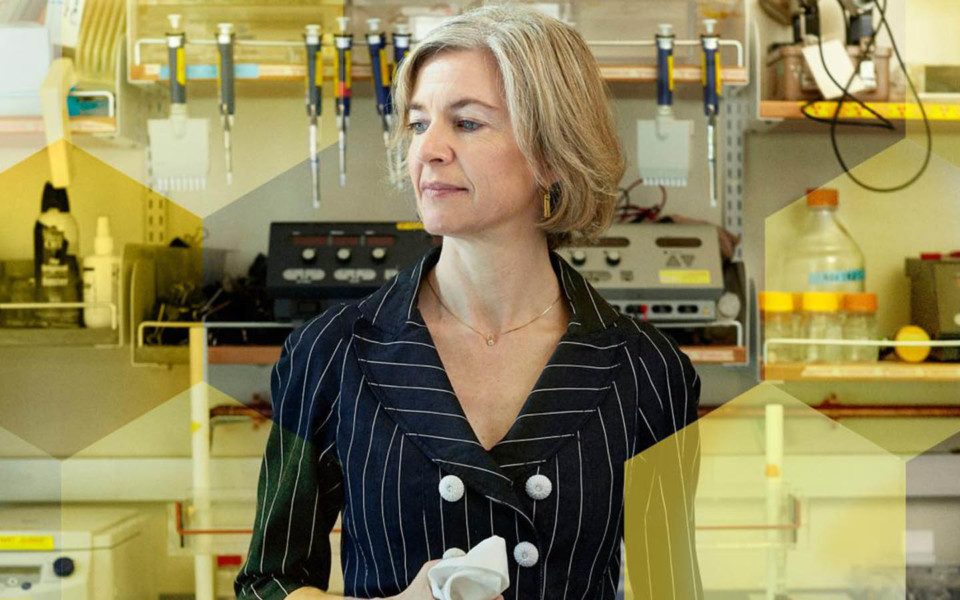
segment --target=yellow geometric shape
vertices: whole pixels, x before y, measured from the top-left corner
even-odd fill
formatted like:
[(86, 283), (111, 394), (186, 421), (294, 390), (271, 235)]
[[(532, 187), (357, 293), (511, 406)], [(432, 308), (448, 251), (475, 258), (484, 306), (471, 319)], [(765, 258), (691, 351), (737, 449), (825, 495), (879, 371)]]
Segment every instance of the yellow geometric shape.
[(881, 579), (885, 593), (904, 589), (905, 462), (769, 384), (762, 384), (628, 461), (626, 466), (625, 541), (627, 552), (627, 598), (692, 598), (701, 584), (706, 593), (760, 594), (788, 594), (848, 590), (852, 598)]
[[(0, 345), (0, 378), (4, 383), (0, 392), (0, 426), (51, 456), (66, 458), (184, 390), (189, 382), (182, 367), (166, 371), (134, 368), (130, 363), (130, 347), (99, 348), (90, 346)], [(142, 243), (145, 227), (145, 204), (152, 195), (150, 190), (79, 148), (60, 142), (71, 155), (72, 182), (68, 189), (70, 211), (79, 226), (78, 260), (93, 254), (97, 217), (109, 216), (115, 256), (123, 254), (126, 245)], [(33, 229), (40, 211), (40, 195), (51, 175), (46, 151), (40, 151), (0, 174), (0, 189), (4, 190), (3, 217), (0, 221), (0, 260), (32, 261), (34, 256)], [(195, 233), (202, 227), (200, 219), (172, 203), (168, 203), (165, 224), (172, 237)], [(168, 297), (172, 291), (161, 288), (156, 295)], [(127, 307), (129, 296), (124, 293), (119, 305)], [(145, 310), (155, 311), (152, 298)], [(120, 310), (121, 317), (126, 319), (130, 310)], [(199, 283), (186, 281), (199, 290)], [(125, 272), (123, 282), (131, 275)]]

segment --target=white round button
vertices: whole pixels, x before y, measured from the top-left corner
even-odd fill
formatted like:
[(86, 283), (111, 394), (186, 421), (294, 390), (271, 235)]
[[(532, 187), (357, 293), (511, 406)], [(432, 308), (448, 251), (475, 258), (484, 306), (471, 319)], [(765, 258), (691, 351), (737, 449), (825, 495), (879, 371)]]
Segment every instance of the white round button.
[(442, 498), (449, 502), (457, 502), (463, 497), (464, 491), (464, 486), (462, 480), (458, 477), (454, 475), (447, 475), (440, 480), (439, 487), (439, 492)]
[(535, 500), (544, 500), (552, 493), (552, 481), (546, 476), (539, 473), (528, 478), (525, 485), (525, 490), (530, 497)]
[(462, 550), (455, 547), (451, 547), (444, 552), (442, 556), (443, 560), (444, 559), (454, 558), (464, 556), (467, 554)]
[(525, 567), (532, 567), (537, 563), (539, 556), (538, 550), (531, 542), (521, 542), (514, 547), (514, 558), (519, 565)]

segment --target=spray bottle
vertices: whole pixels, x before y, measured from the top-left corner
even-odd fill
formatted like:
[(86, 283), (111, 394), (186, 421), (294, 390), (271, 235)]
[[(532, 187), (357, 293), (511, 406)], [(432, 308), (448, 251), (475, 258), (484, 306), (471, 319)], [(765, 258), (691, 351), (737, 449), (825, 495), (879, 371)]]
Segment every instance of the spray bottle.
[[(85, 258), (83, 262), (83, 302), (88, 303), (113, 303), (116, 307), (119, 291), (120, 258), (114, 255), (114, 241), (111, 235), (109, 217), (99, 216), (97, 222), (97, 231), (94, 243), (94, 254)], [(84, 325), (89, 328), (105, 328), (113, 326), (111, 309), (107, 306), (84, 308)]]

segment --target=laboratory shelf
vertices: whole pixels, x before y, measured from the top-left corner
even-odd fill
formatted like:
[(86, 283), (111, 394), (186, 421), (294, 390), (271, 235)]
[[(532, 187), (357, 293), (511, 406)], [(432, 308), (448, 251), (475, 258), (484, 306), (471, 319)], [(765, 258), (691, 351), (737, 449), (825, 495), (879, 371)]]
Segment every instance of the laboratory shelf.
[(960, 382), (960, 363), (905, 363), (893, 361), (879, 361), (871, 363), (812, 364), (802, 363), (784, 363), (766, 364), (762, 366), (762, 378), (767, 381), (844, 381), (925, 382)]
[(189, 364), (189, 346), (157, 345), (154, 346), (146, 345), (145, 346), (135, 347), (132, 350), (134, 364), (170, 365), (179, 364)]
[[(604, 79), (611, 82), (656, 82), (656, 65), (652, 63), (648, 64), (618, 64), (600, 63), (600, 70)], [(693, 65), (675, 65), (673, 71), (675, 83), (693, 83), (702, 85), (702, 76), (701, 67)], [(748, 83), (747, 71), (746, 67), (724, 66), (722, 70), (722, 80), (724, 85), (743, 86)]]
[(94, 347), (98, 346), (113, 347), (118, 346), (118, 330), (103, 328), (0, 328), (0, 346), (81, 346)]
[[(114, 134), (117, 130), (117, 117), (101, 116), (70, 116), (68, 120), (70, 131), (77, 134)], [(46, 130), (42, 117), (0, 117), (0, 133), (6, 134), (27, 133), (36, 133), (41, 134)]]
[(208, 346), (208, 363), (219, 365), (251, 365), (270, 366), (279, 361), (281, 346), (252, 346)]
[(694, 364), (707, 365), (738, 365), (742, 366), (748, 364), (747, 347), (739, 346), (681, 346), (680, 348), (690, 359)]
[[(297, 64), (237, 64), (236, 69), (236, 80), (269, 82), (300, 81), (306, 77), (305, 66)], [(605, 80), (612, 82), (656, 82), (656, 64), (623, 64), (605, 63), (600, 65), (601, 73)], [(130, 66), (131, 81), (138, 83), (147, 83), (165, 81), (168, 76), (167, 65), (152, 63)], [(674, 80), (678, 83), (701, 84), (701, 67), (693, 65), (679, 65), (674, 67)], [(216, 81), (216, 70), (214, 65), (189, 65), (187, 71), (188, 81)], [(732, 66), (723, 68), (722, 77), (725, 85), (742, 86), (747, 84), (747, 71), (745, 67)], [(371, 80), (370, 64), (353, 64), (352, 69), (352, 80), (357, 81)], [(334, 77), (334, 70), (332, 65), (326, 64), (324, 68), (324, 78), (330, 82)]]
[[(802, 101), (769, 101), (761, 101), (759, 115), (761, 119), (780, 120), (806, 120), (801, 108), (808, 103)], [(891, 102), (869, 102), (865, 104), (887, 119), (896, 120), (923, 120), (919, 105), (915, 103)], [(960, 121), (960, 103), (942, 103), (924, 102), (923, 106), (930, 121)], [(857, 104), (850, 102), (845, 102), (840, 109), (839, 120), (875, 120), (874, 116)], [(827, 101), (813, 103), (807, 112), (815, 117), (831, 119), (836, 108), (836, 102)]]
[[(252, 365), (271, 366), (279, 359), (281, 346), (208, 346), (208, 364), (227, 365)], [(748, 361), (746, 348), (737, 346), (685, 346), (680, 348), (691, 360), (695, 364), (730, 365), (746, 365)]]

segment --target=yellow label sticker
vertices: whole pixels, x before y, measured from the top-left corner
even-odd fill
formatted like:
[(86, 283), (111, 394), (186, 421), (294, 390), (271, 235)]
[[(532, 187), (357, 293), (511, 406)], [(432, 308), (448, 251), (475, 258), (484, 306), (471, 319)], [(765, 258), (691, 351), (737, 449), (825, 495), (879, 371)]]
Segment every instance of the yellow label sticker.
[(401, 231), (418, 230), (423, 230), (424, 226), (422, 222), (398, 222), (396, 226), (397, 230)]
[(54, 536), (8, 535), (0, 535), (0, 550), (5, 551), (48, 551), (54, 549)]
[(199, 430), (202, 426), (197, 422), (193, 421), (190, 426), (191, 432), (192, 433), (194, 433)]
[(668, 89), (672, 92), (674, 89), (674, 65), (673, 56), (674, 55), (670, 54), (667, 59), (668, 79)]
[(661, 284), (686, 285), (709, 285), (711, 282), (710, 270), (659, 270), (659, 280)]

